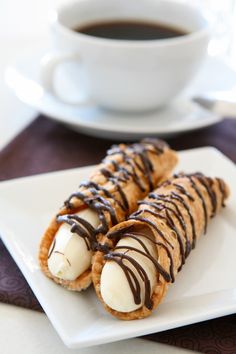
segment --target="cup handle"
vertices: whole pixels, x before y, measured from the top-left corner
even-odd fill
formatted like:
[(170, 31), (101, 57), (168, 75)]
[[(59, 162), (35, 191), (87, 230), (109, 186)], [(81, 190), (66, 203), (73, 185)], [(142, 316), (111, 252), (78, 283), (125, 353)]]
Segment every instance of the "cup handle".
[(54, 82), (54, 76), (57, 66), (67, 61), (80, 61), (80, 58), (78, 54), (70, 53), (66, 53), (68, 54), (47, 54), (42, 58), (41, 63), (41, 69), (40, 73), (41, 81), (43, 88), (48, 92), (64, 103), (68, 104), (77, 105), (91, 105), (92, 103), (90, 99), (88, 98), (82, 100), (76, 101), (71, 101), (64, 98), (58, 95), (55, 89)]

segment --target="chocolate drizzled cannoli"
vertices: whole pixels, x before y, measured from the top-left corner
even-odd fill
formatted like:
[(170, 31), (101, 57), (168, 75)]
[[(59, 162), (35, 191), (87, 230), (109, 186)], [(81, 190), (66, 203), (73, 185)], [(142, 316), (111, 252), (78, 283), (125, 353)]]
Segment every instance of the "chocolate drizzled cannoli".
[(103, 239), (99, 249), (94, 258), (92, 273), (94, 285), (98, 296), (104, 305), (105, 309), (118, 318), (126, 320), (138, 319), (150, 315), (162, 300), (169, 285), (174, 282), (177, 274), (181, 269), (190, 253), (195, 247), (200, 236), (206, 232), (209, 220), (220, 210), (229, 194), (229, 190), (223, 179), (207, 177), (200, 173), (193, 174), (179, 174), (164, 182), (144, 200), (139, 202), (139, 208), (125, 221), (113, 227)]
[(154, 139), (147, 139), (139, 143), (131, 145), (120, 144), (111, 148), (102, 162), (94, 171), (89, 180), (81, 183), (78, 189), (65, 201), (64, 206), (50, 224), (43, 237), (40, 245), (39, 260), (43, 272), (57, 283), (71, 290), (79, 290), (87, 288), (91, 282), (91, 263), (93, 254), (101, 237), (108, 232), (111, 227), (124, 220), (137, 209), (137, 201), (142, 198), (157, 186), (157, 183), (164, 179), (170, 174), (177, 162), (177, 157), (175, 152), (169, 148), (167, 144), (162, 141)]

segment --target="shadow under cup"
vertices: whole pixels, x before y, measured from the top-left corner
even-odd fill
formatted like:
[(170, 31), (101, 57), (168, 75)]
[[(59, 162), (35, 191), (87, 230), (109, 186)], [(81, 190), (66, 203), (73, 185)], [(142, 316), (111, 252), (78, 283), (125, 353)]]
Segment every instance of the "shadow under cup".
[[(105, 108), (131, 112), (138, 112), (155, 109), (168, 103), (178, 95), (191, 81), (200, 67), (206, 54), (209, 37), (209, 25), (207, 20), (201, 12), (192, 6), (172, 1), (132, 0), (86, 0), (67, 5), (59, 9), (52, 23), (53, 47), (61, 53), (71, 53), (72, 60), (77, 60), (82, 69), (83, 75), (83, 85), (78, 78), (76, 85), (78, 90), (84, 92), (88, 101)], [(166, 39), (134, 40), (100, 38), (75, 31), (74, 29), (95, 23), (118, 21), (141, 21), (147, 23), (161, 24), (182, 30), (187, 33), (184, 35)], [(75, 76), (70, 80), (76, 80)]]

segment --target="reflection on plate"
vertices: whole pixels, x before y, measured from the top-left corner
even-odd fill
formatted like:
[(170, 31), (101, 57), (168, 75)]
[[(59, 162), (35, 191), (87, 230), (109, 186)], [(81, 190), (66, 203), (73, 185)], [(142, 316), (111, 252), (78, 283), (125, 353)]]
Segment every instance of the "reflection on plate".
[[(167, 107), (154, 112), (139, 114), (130, 114), (120, 113), (104, 110), (95, 105), (85, 105), (81, 107), (64, 103), (47, 92), (42, 88), (39, 77), (40, 58), (42, 57), (42, 52), (38, 54), (27, 58), (23, 58), (7, 69), (6, 76), (7, 83), (15, 92), (19, 99), (35, 108), (49, 117), (66, 124), (77, 130), (87, 134), (100, 137), (126, 140), (137, 139), (141, 137), (153, 135), (162, 137), (199, 129), (219, 122), (221, 118), (214, 114), (202, 108), (187, 98), (193, 95), (211, 91), (231, 89), (235, 85), (236, 73), (223, 63), (212, 59), (208, 61), (191, 86), (185, 93), (184, 97), (178, 99)], [(65, 67), (59, 73), (56, 82), (61, 84), (56, 86), (60, 89), (60, 95), (69, 97), (75, 96), (75, 84), (68, 82), (68, 77), (77, 77), (79, 69), (72, 65)]]
[(210, 223), (207, 235), (200, 239), (197, 247), (188, 259), (183, 269), (178, 275), (175, 283), (170, 288), (166, 298), (153, 315), (146, 319), (127, 322), (117, 320), (104, 311), (92, 288), (81, 293), (70, 292), (57, 285), (45, 277), (39, 269), (37, 260), (38, 246), (41, 236), (53, 214), (57, 212), (58, 208), (70, 193), (77, 188), (79, 181), (87, 177), (92, 167), (82, 168), (8, 181), (0, 183), (0, 233), (2, 238), (39, 300), (46, 313), (65, 344), (72, 348), (100, 344), (160, 331), (232, 313), (236, 311), (236, 273), (232, 270), (236, 269), (236, 260), (235, 256), (236, 242), (235, 234), (236, 222), (235, 206), (236, 202), (236, 170), (234, 164), (216, 150), (212, 148), (202, 148), (181, 152), (178, 170), (183, 170), (187, 172), (201, 171), (209, 175), (223, 177), (231, 187), (231, 196), (227, 207)]

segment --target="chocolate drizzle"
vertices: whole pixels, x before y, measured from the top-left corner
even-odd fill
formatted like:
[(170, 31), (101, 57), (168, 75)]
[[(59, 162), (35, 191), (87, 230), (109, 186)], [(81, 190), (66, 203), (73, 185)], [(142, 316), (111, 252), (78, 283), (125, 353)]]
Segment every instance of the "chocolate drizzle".
[[(139, 221), (141, 223), (131, 223), (128, 227), (115, 229), (108, 233), (107, 238), (113, 240), (114, 247), (120, 239), (129, 237), (137, 241), (141, 247), (137, 248), (133, 246), (118, 246), (113, 249), (107, 250), (104, 256), (105, 260), (115, 261), (123, 270), (133, 294), (135, 304), (141, 304), (141, 293), (140, 278), (143, 283), (145, 291), (144, 298), (144, 304), (148, 309), (152, 309), (152, 297), (148, 275), (140, 264), (135, 261), (129, 253), (131, 251), (137, 252), (151, 261), (157, 270), (157, 276), (161, 275), (167, 282), (174, 282), (175, 278), (175, 273), (174, 269), (180, 270), (191, 250), (195, 247), (196, 241), (200, 234), (206, 231), (208, 221), (210, 217), (216, 213), (217, 207), (217, 194), (223, 207), (226, 194), (224, 182), (220, 179), (213, 179), (205, 176), (199, 173), (194, 174), (182, 174), (176, 175), (170, 180), (164, 182), (156, 191), (149, 194), (148, 198), (139, 202), (139, 209), (129, 217), (129, 220)], [(157, 251), (162, 248), (166, 252), (168, 260), (168, 269), (162, 265), (158, 257), (153, 257), (143, 241), (140, 237), (146, 238), (157, 246)], [(196, 222), (196, 202), (198, 198), (202, 209), (203, 221), (202, 229)], [(139, 229), (141, 227), (147, 227), (155, 235), (155, 240), (150, 236)], [(174, 256), (177, 244), (180, 256), (180, 262), (176, 264), (178, 257)], [(191, 232), (187, 232), (187, 223), (189, 223)], [(212, 207), (211, 213), (209, 213), (207, 205)], [(119, 251), (123, 248), (123, 252)], [(218, 191), (216, 194), (216, 187)]]
[(91, 245), (93, 246), (97, 240), (96, 239), (96, 235), (95, 228), (88, 222), (82, 218), (77, 215), (72, 215), (68, 214), (70, 215), (62, 215), (57, 217), (58, 222), (64, 222), (70, 225), (71, 227), (71, 232), (80, 235), (84, 240), (88, 250), (90, 249)]
[(48, 256), (48, 260), (50, 258), (55, 248), (56, 243), (56, 239), (54, 238), (53, 242), (50, 248), (50, 249)]
[(192, 187), (195, 191), (201, 201), (203, 209), (204, 215), (204, 233), (206, 233), (208, 220), (207, 209), (205, 201), (202, 195), (202, 194), (194, 181), (193, 177), (190, 175), (186, 176), (188, 177)]
[(213, 181), (210, 177), (206, 180), (202, 174), (197, 172), (198, 180), (204, 187), (209, 196), (211, 203), (212, 208), (211, 217), (214, 217), (216, 213), (217, 205), (216, 194), (213, 188), (212, 189)]
[[(125, 274), (132, 292), (133, 294), (135, 304), (141, 304), (141, 289), (138, 277), (139, 276), (144, 284), (145, 290), (145, 294), (144, 303), (147, 308), (152, 309), (151, 290), (150, 281), (147, 274), (143, 268), (133, 257), (129, 255), (127, 251), (134, 251), (142, 255), (151, 261), (154, 265), (158, 273), (162, 275), (167, 282), (174, 281), (173, 266), (172, 268), (173, 260), (171, 254), (168, 248), (164, 244), (155, 241), (150, 237), (144, 234), (136, 232), (137, 233), (130, 232), (118, 235), (123, 238), (129, 237), (134, 239), (141, 245), (143, 250), (137, 249), (136, 247), (128, 246), (120, 246), (116, 247), (114, 251), (110, 251), (104, 255), (104, 260), (110, 260), (114, 261), (121, 267)], [(148, 239), (153, 243), (165, 249), (170, 260), (170, 269), (169, 273), (165, 270), (157, 260), (157, 259), (152, 256), (145, 245), (140, 239), (140, 235), (141, 236)], [(114, 234), (110, 233), (108, 237), (111, 239), (114, 237), (116, 238), (118, 234)], [(125, 253), (117, 252), (117, 250), (120, 250), (125, 248), (126, 252)], [(137, 276), (132, 268), (136, 269), (138, 276)], [(120, 230), (121, 232), (124, 230)]]
[(182, 213), (180, 211), (180, 207), (178, 207), (178, 203), (185, 209), (189, 217), (192, 231), (192, 238), (191, 249), (195, 247), (196, 240), (196, 236), (195, 225), (192, 214), (188, 205), (185, 201), (184, 198), (179, 195), (178, 190), (176, 191), (171, 191), (171, 193), (167, 195), (153, 193), (149, 194), (149, 198), (159, 201), (163, 202), (163, 204), (164, 208), (166, 204), (170, 203), (175, 206), (176, 209), (179, 214), (182, 218), (184, 220)]
[[(172, 244), (168, 240), (165, 236), (163, 232), (162, 232), (160, 228), (158, 228), (154, 222), (145, 217), (138, 216), (134, 214), (134, 215), (131, 216), (130, 219), (135, 220), (137, 220), (145, 223), (150, 225), (150, 226), (154, 228), (164, 241), (172, 248), (174, 248)], [(146, 209), (140, 211), (139, 210), (140, 214), (144, 211), (144, 212), (149, 213), (157, 217), (159, 216), (159, 215), (151, 210), (144, 210)]]
[[(147, 139), (138, 144), (128, 145), (115, 145), (107, 152), (107, 156), (103, 161), (102, 167), (98, 171), (105, 180), (104, 184), (100, 185), (92, 180), (81, 182), (78, 192), (73, 193), (64, 203), (66, 208), (73, 211), (75, 208), (73, 203), (74, 199), (80, 200), (91, 209), (96, 212), (101, 223), (95, 230), (92, 226), (85, 225), (77, 215), (71, 213), (67, 215), (58, 216), (57, 222), (65, 222), (72, 226), (71, 231), (76, 233), (83, 238), (88, 249), (90, 248), (94, 250), (97, 246), (97, 234), (101, 233), (104, 234), (108, 232), (109, 227), (118, 224), (117, 209), (121, 209), (125, 219), (131, 213), (128, 197), (124, 191), (125, 186), (132, 180), (140, 191), (142, 195), (149, 192), (154, 186), (153, 174), (154, 168), (149, 154), (153, 154), (158, 155), (162, 154), (167, 146), (164, 142), (154, 139)], [(110, 182), (115, 188), (109, 187)]]
[(183, 186), (176, 183), (173, 183), (174, 186), (178, 189), (180, 193), (185, 195), (187, 196), (189, 200), (193, 201), (195, 200), (192, 195), (191, 196), (188, 192)]
[[(175, 216), (179, 223), (181, 227), (183, 232), (184, 232), (184, 236), (186, 244), (185, 258), (187, 257), (191, 249), (191, 247), (187, 236), (187, 232), (186, 225), (184, 221), (183, 217), (177, 205), (170, 201), (168, 203), (175, 206), (176, 210), (172, 208), (167, 205), (162, 204), (148, 201), (144, 200), (145, 201), (141, 201), (137, 204), (142, 205), (147, 205), (159, 211), (163, 210), (164, 209), (167, 211), (165, 212), (170, 211)], [(158, 213), (159, 217), (165, 218), (159, 214)]]

